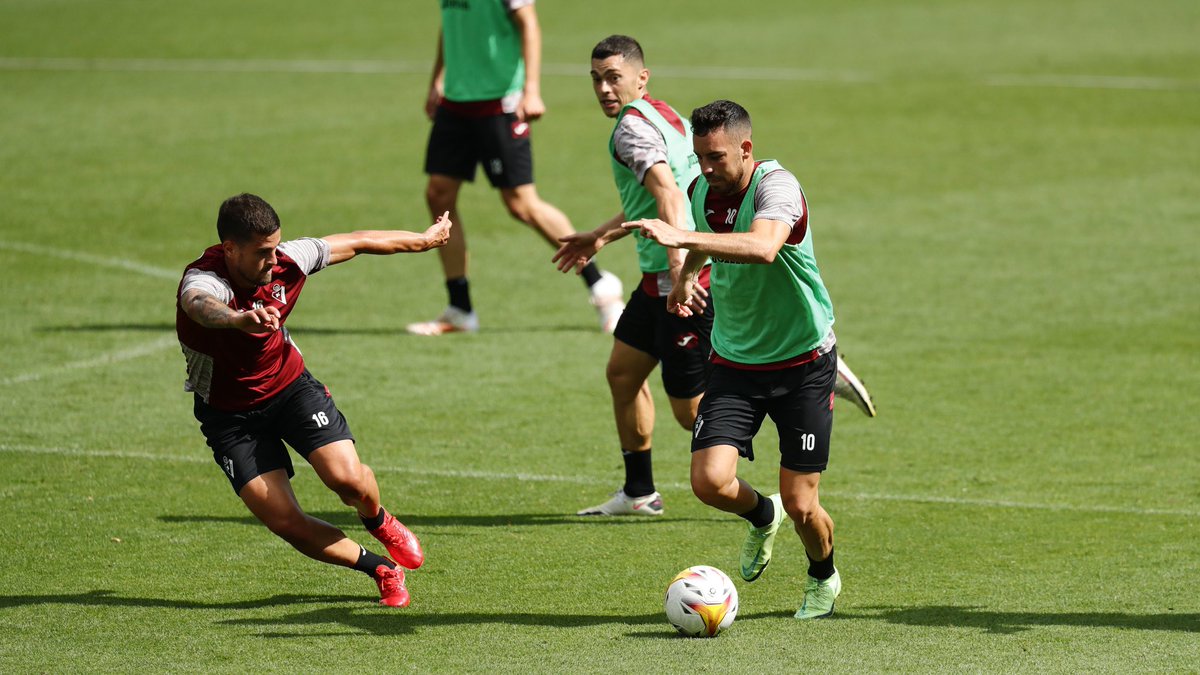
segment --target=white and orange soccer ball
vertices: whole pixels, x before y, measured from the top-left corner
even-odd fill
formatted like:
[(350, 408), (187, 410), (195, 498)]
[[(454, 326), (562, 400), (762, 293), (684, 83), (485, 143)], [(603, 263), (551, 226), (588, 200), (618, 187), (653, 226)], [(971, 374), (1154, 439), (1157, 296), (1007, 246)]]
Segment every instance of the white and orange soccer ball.
[(692, 566), (676, 575), (667, 588), (665, 600), (665, 610), (668, 620), (681, 634), (691, 637), (712, 637), (731, 625), (738, 611), (738, 592), (731, 579), (719, 569), (709, 566)]

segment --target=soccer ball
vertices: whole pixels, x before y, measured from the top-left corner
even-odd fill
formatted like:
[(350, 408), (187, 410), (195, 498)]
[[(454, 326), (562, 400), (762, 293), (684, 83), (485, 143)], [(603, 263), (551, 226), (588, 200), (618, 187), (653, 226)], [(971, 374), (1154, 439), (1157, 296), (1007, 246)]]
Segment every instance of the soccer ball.
[(691, 637), (713, 637), (733, 623), (739, 606), (737, 590), (728, 576), (720, 570), (710, 566), (701, 565), (688, 568), (676, 575), (667, 588), (665, 599), (665, 610), (668, 620), (681, 634)]

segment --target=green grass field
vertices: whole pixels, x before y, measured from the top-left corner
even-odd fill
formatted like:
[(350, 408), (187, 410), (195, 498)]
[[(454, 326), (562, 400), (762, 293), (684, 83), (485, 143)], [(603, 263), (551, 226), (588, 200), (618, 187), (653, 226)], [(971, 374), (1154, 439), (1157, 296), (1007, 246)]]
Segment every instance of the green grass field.
[[(429, 562), (408, 577), (414, 603), (403, 611), (379, 607), (369, 579), (304, 559), (250, 518), (210, 458), (181, 387), (185, 369), (173, 332), (173, 294), (182, 267), (213, 241), (219, 201), (242, 190), (264, 195), (281, 213), (286, 238), (364, 228), (424, 228), (422, 159), (428, 126), (421, 111), (438, 21), (436, 2), (0, 0), (0, 584), (0, 671), (442, 671), (537, 672), (1194, 671), (1200, 661), (1200, 456), (1196, 453), (1199, 356), (1200, 6), (1188, 0), (793, 3), (775, 0), (739, 7), (711, 2), (538, 3), (545, 36), (547, 118), (534, 126), (539, 192), (587, 228), (618, 210), (604, 149), (611, 123), (598, 113), (586, 73), (591, 45), (612, 32), (632, 33), (647, 47), (652, 93), (686, 112), (717, 97), (738, 100), (754, 114), (758, 156), (779, 158), (806, 187), (819, 260), (837, 310), (840, 345), (879, 402), (877, 420), (840, 406), (822, 499), (837, 522), (838, 563), (846, 585), (832, 621), (794, 622), (806, 568), (799, 539), (781, 537), (771, 569), (753, 585), (739, 583), (741, 613), (730, 631), (711, 641), (677, 638), (662, 616), (661, 591), (677, 570), (698, 563), (734, 570), (743, 523), (702, 506), (687, 489), (688, 434), (672, 427), (657, 379), (656, 473), (668, 515), (652, 522), (601, 522), (568, 516), (618, 487), (621, 471), (603, 371), (611, 340), (597, 332), (580, 282), (553, 272), (550, 249), (508, 219), (486, 182), (466, 191), (462, 209), (473, 252), (473, 288), (484, 331), (440, 340), (405, 337), (403, 324), (432, 317), (445, 302), (435, 254), (355, 261), (317, 275), (289, 324), (313, 372), (331, 387), (382, 483), (386, 503), (424, 539)], [(295, 487), (305, 508), (364, 538), (351, 513), (304, 468)], [(765, 491), (774, 485), (773, 428), (742, 473)], [(600, 261), (632, 284), (637, 272), (631, 244), (604, 251)]]

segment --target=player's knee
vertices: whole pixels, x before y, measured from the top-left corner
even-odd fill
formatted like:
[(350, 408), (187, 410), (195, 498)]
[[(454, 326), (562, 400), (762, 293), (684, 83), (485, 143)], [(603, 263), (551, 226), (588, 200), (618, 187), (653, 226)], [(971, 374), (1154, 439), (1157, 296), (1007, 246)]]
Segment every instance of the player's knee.
[(275, 514), (262, 520), (271, 532), (295, 546), (301, 546), (307, 539), (309, 530), (307, 516), (298, 510)]
[(510, 195), (506, 195), (504, 199), (504, 204), (510, 216), (517, 220), (526, 224), (532, 225), (534, 221), (534, 215), (538, 205), (538, 197), (523, 193), (515, 193)]
[(610, 361), (606, 368), (606, 376), (610, 389), (616, 398), (631, 399), (637, 396), (643, 383), (636, 376), (620, 363)]
[(346, 503), (354, 503), (362, 499), (367, 491), (367, 475), (370, 470), (361, 465), (356, 469), (347, 469), (339, 471), (328, 477), (326, 485)]
[(453, 208), (457, 193), (457, 190), (451, 186), (435, 181), (430, 181), (427, 185), (425, 193), (425, 197), (428, 205), (431, 211), (442, 212)]
[(700, 471), (693, 471), (691, 475), (691, 485), (693, 493), (701, 502), (711, 506), (722, 502), (722, 490), (725, 486), (726, 482), (706, 472)]
[(795, 524), (802, 527), (810, 524), (818, 518), (822, 510), (816, 498), (791, 496), (782, 498), (785, 511)]

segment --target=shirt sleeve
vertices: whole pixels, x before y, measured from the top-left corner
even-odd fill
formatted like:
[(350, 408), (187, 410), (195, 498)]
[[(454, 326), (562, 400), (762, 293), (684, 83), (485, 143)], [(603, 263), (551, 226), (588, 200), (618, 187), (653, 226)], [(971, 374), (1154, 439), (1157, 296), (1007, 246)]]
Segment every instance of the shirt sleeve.
[(535, 0), (504, 0), (505, 6), (510, 13), (524, 7), (533, 5)]
[(805, 212), (805, 204), (799, 183), (793, 174), (785, 170), (778, 170), (769, 173), (760, 180), (756, 191), (754, 203), (755, 212), (754, 220), (771, 220), (783, 222), (793, 225), (799, 221)]
[(229, 304), (233, 299), (234, 295), (233, 290), (227, 281), (213, 272), (196, 269), (188, 269), (185, 274), (180, 289), (180, 298), (189, 290), (196, 290), (212, 296), (225, 304)]
[(331, 254), (331, 245), (323, 239), (313, 238), (301, 238), (295, 240), (284, 242), (278, 246), (278, 250), (293, 259), (305, 275), (314, 274), (328, 266)]
[(615, 153), (618, 159), (635, 173), (639, 183), (644, 182), (646, 172), (655, 164), (668, 161), (666, 143), (660, 131), (649, 121), (637, 115), (626, 114), (618, 124), (614, 134)]

